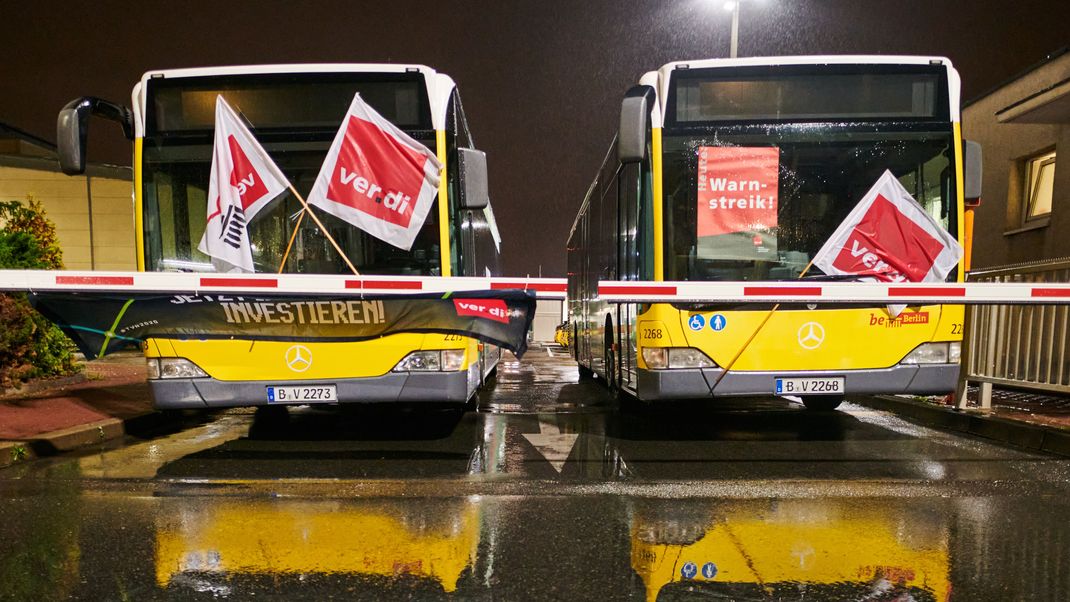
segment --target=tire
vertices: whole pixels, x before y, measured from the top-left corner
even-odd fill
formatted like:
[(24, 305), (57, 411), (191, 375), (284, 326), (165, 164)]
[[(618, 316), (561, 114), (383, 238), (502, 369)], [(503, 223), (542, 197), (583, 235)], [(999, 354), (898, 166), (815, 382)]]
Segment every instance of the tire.
[(809, 396), (802, 396), (802, 400), (807, 410), (814, 411), (834, 411), (842, 402), (845, 398), (840, 395), (811, 395)]
[(570, 342), (570, 352), (573, 358), (579, 363), (579, 351), (578, 346), (576, 343), (578, 340), (578, 326), (573, 324), (573, 331), (572, 338)]
[(259, 431), (265, 431), (272, 432), (282, 430), (288, 425), (290, 417), (288, 407), (284, 405), (276, 406), (258, 406), (255, 411), (253, 426)]
[(473, 412), (478, 411), (479, 407), (479, 394), (478, 389), (461, 407), (463, 412)]
[(605, 378), (608, 386), (611, 391), (617, 391), (619, 387), (617, 379), (617, 368), (615, 355), (613, 351), (613, 335), (612, 322), (607, 318), (605, 331), (604, 352), (604, 360)]

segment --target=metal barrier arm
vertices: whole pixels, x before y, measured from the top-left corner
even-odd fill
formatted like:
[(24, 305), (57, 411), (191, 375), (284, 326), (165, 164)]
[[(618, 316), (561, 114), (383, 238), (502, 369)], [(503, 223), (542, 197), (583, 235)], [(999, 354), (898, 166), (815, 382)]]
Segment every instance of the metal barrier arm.
[(266, 295), (283, 296), (333, 295), (338, 296), (427, 294), (485, 290), (526, 290), (535, 292), (537, 299), (565, 299), (566, 280), (562, 278), (439, 277), (405, 276), (371, 276), (296, 274), (269, 275), (263, 274), (213, 274), (178, 272), (114, 272), (90, 271), (0, 270), (0, 291), (19, 292), (85, 292), (128, 293)]
[(809, 303), (835, 304), (841, 303), (906, 304), (950, 304), (963, 305), (1024, 304), (1041, 305), (1070, 304), (1070, 284), (1054, 283), (915, 283), (897, 284), (866, 282), (818, 282), (801, 284), (797, 282), (720, 282), (672, 281), (660, 282), (632, 281), (600, 281), (598, 290), (600, 299), (610, 303)]

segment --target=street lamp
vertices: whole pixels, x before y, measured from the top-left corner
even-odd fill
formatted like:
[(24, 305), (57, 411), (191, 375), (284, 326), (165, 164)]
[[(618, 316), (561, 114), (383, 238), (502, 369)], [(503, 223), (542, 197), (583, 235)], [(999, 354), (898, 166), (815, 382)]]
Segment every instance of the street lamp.
[(730, 58), (737, 58), (738, 40), (739, 11), (740, 0), (730, 0), (724, 3), (725, 10), (730, 11), (732, 14), (730, 53)]

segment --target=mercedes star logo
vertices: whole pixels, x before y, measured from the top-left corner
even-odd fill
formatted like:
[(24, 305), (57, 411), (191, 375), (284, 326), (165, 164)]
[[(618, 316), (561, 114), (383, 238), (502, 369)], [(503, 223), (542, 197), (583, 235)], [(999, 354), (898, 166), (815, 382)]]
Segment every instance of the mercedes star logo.
[(825, 330), (818, 322), (807, 322), (801, 326), (797, 334), (798, 341), (801, 346), (806, 349), (811, 350), (815, 349), (821, 345), (825, 337)]
[(300, 345), (294, 345), (287, 350), (285, 358), (287, 366), (294, 372), (303, 372), (310, 368), (312, 361), (312, 356), (311, 352), (307, 347)]

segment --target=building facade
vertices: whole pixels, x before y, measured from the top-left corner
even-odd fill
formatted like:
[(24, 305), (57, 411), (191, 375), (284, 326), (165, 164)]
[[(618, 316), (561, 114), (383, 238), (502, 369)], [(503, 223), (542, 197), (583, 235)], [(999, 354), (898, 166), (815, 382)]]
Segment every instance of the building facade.
[(1043, 63), (970, 103), (963, 109), (963, 136), (982, 144), (984, 166), (982, 203), (975, 213), (972, 269), (978, 269), (1070, 256), (1070, 105), (1070, 53), (1064, 50), (1049, 56)]
[(67, 176), (59, 170), (54, 144), (7, 125), (0, 123), (0, 200), (25, 200), (31, 196), (41, 202), (48, 218), (55, 222), (65, 267), (72, 270), (136, 270), (134, 212), (132, 193), (132, 173), (130, 168), (102, 165), (88, 165), (85, 176)]

